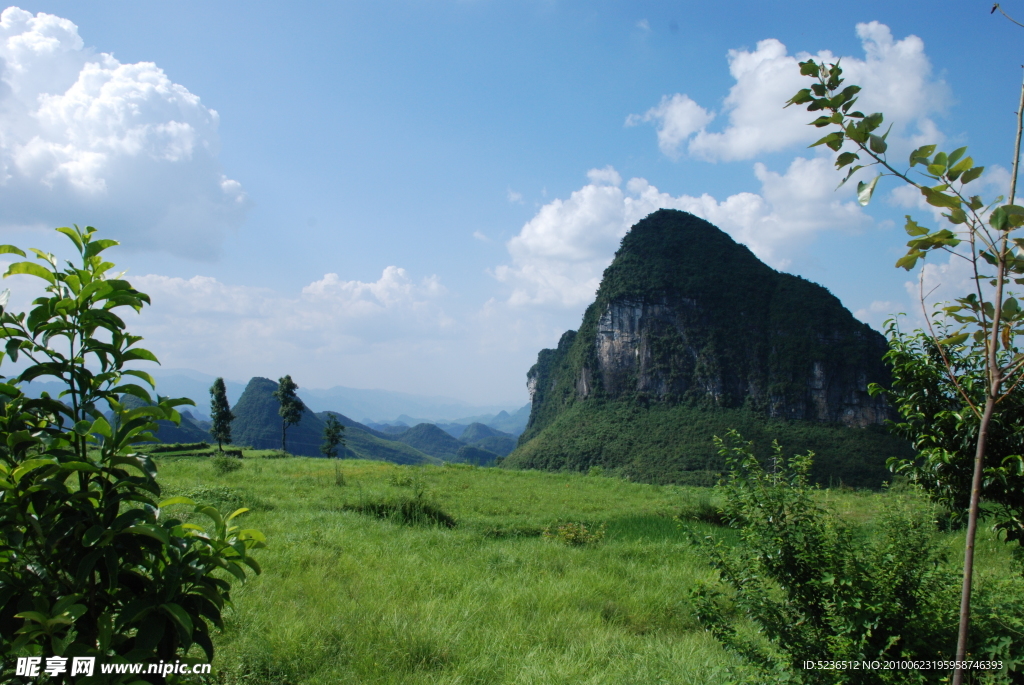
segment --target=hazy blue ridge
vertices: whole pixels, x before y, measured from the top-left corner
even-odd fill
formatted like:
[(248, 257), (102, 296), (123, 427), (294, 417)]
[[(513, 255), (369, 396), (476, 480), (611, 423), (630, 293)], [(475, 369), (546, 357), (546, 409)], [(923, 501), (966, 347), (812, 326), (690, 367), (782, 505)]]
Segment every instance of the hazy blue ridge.
[(396, 440), (432, 456), (442, 459), (453, 461), (464, 443), (456, 439), (437, 426), (429, 423), (421, 423), (394, 437)]

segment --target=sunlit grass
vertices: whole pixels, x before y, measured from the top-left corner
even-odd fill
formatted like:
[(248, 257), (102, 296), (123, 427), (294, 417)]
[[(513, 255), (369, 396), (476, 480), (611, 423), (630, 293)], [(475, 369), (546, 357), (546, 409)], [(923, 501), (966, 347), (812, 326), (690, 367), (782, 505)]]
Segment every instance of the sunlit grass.
[[(227, 613), (227, 629), (216, 637), (218, 682), (267, 684), (334, 683), (638, 683), (718, 683), (733, 659), (697, 625), (687, 594), (695, 582), (712, 574), (684, 529), (734, 540), (733, 531), (692, 520), (680, 525), (675, 516), (707, 508), (711, 490), (641, 484), (597, 476), (457, 467), (406, 467), (356, 460), (246, 458), (240, 470), (219, 476), (207, 458), (157, 458), (165, 495), (190, 494), (225, 507), (250, 506), (243, 525), (262, 529), (270, 545), (256, 554), (265, 573), (232, 590), (235, 609)], [(405, 525), (345, 510), (346, 505), (385, 499), (419, 498), (440, 507), (459, 522), (455, 528)], [(820, 496), (846, 518), (868, 525), (886, 500), (913, 495), (829, 491)], [(540, 532), (564, 520), (606, 526), (606, 537), (597, 544), (572, 547), (542, 538)], [(982, 563), (1003, 570), (1007, 550), (988, 535), (978, 548)], [(948, 535), (951, 551), (963, 536)], [(347, 485), (337, 486), (336, 466)]]

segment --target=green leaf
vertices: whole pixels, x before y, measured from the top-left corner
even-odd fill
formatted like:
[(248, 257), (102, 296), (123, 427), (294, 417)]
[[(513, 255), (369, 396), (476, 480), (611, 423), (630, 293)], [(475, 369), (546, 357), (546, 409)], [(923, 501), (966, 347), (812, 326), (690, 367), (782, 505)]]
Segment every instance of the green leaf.
[(837, 169), (841, 168), (859, 159), (859, 155), (852, 152), (844, 152), (839, 155), (836, 160), (835, 165)]
[(951, 208), (960, 208), (960, 200), (954, 196), (948, 195), (942, 192), (926, 187), (922, 187), (921, 192), (929, 204), (936, 207)]
[(146, 371), (132, 369), (128, 370), (124, 370), (123, 375), (131, 375), (139, 378), (147, 382), (152, 388), (156, 388), (156, 382), (154, 377)]
[(193, 630), (193, 623), (187, 612), (179, 605), (175, 603), (166, 603), (159, 605), (159, 608), (164, 610), (183, 630), (186, 636), (191, 637)]
[(24, 462), (12, 472), (12, 478), (17, 484), (27, 474), (36, 469), (48, 466), (53, 466), (57, 463), (52, 459), (31, 459)]
[(161, 527), (150, 524), (140, 524), (126, 528), (124, 532), (129, 533), (147, 536), (155, 539), (166, 545), (170, 545), (170, 541), (167, 532)]
[(974, 167), (964, 172), (963, 173), (960, 178), (962, 184), (966, 185), (981, 176), (985, 168), (986, 167), (981, 166), (977, 167)]
[(27, 257), (26, 253), (16, 246), (4, 244), (6, 245), (0, 245), (0, 254), (16, 254), (22, 257)]
[(930, 157), (935, 150), (937, 146), (933, 144), (918, 147), (910, 155), (909, 164), (912, 167), (919, 163), (928, 164), (930, 160)]
[(1002, 319), (1011, 319), (1020, 313), (1020, 307), (1018, 301), (1013, 297), (1009, 297), (1004, 303), (1001, 312)]
[(14, 275), (23, 274), (35, 276), (47, 281), (51, 284), (55, 284), (55, 278), (52, 272), (41, 266), (32, 262), (17, 262), (11, 264), (4, 276), (5, 278)]
[(912, 250), (896, 262), (895, 266), (898, 268), (902, 268), (909, 271), (913, 269), (920, 258), (923, 257), (923, 253), (918, 250)]
[(952, 224), (959, 225), (967, 222), (967, 216), (965, 211), (960, 208), (953, 209), (949, 214), (943, 214)]
[(77, 230), (68, 227), (60, 227), (55, 229), (56, 231), (65, 235), (75, 244), (80, 253), (81, 253), (84, 248), (83, 242)]
[(906, 219), (905, 230), (910, 236), (919, 236), (928, 234), (929, 229), (921, 226), (908, 215), (904, 215)]
[(869, 147), (874, 153), (881, 154), (885, 152), (887, 148), (887, 144), (882, 137), (873, 134), (869, 136)]
[(957, 149), (950, 153), (947, 160), (947, 165), (952, 168), (956, 163), (962, 156), (966, 152), (967, 148), (966, 146)]
[(89, 433), (94, 433), (102, 436), (108, 439), (112, 438), (112, 428), (106, 418), (102, 416), (100, 416), (92, 423), (89, 429)]
[(858, 182), (857, 198), (859, 203), (863, 206), (868, 205), (870, 201), (878, 181), (881, 178), (882, 174), (878, 174), (876, 177), (867, 183), (862, 182)]
[(844, 140), (844, 134), (841, 132), (832, 132), (830, 133), (809, 146), (810, 147), (815, 147), (824, 144), (837, 152), (842, 145)]
[(135, 361), (139, 360), (150, 361), (157, 363), (159, 362), (156, 356), (148, 350), (140, 348), (134, 348), (127, 351), (121, 358), (125, 361)]
[(113, 246), (119, 245), (119, 241), (107, 239), (103, 239), (101, 240), (91, 241), (86, 245), (84, 255), (87, 258), (92, 257), (106, 249)]
[(801, 75), (808, 76), (818, 77), (819, 73), (819, 65), (813, 59), (808, 61), (799, 63), (800, 71)]
[(163, 501), (158, 504), (158, 508), (163, 508), (174, 505), (180, 504), (191, 505), (195, 505), (195, 502), (190, 498), (183, 496), (176, 496)]
[(939, 344), (946, 346), (954, 346), (959, 345), (966, 341), (969, 337), (969, 333), (961, 333), (956, 335), (949, 337), (943, 340), (939, 341)]
[(70, 461), (61, 463), (61, 467), (66, 470), (81, 472), (101, 472), (101, 469), (91, 463), (79, 461)]

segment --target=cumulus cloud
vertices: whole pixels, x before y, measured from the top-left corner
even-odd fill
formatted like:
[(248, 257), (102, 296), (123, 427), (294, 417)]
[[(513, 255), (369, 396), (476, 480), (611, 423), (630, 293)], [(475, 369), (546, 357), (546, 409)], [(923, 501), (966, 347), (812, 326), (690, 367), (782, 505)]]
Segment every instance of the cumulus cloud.
[(776, 268), (786, 268), (793, 252), (821, 230), (858, 230), (871, 222), (856, 202), (851, 201), (849, 188), (839, 194), (834, 191), (837, 175), (829, 160), (796, 158), (784, 173), (772, 172), (760, 163), (753, 168), (762, 193), (739, 193), (720, 201), (706, 193), (698, 197), (665, 193), (642, 178), (631, 178), (623, 188), (620, 175), (611, 167), (588, 172), (589, 183), (565, 198), (546, 203), (507, 245), (513, 263), (499, 266), (493, 271), (495, 277), (513, 288), (508, 301), (512, 306), (537, 305), (576, 307), (591, 301), (622, 237), (634, 223), (660, 208), (679, 209), (704, 218), (750, 248), (760, 258)]
[(58, 16), (11, 7), (0, 13), (0, 201), (5, 206), (1, 227), (90, 223), (129, 246), (167, 251), (179, 256), (207, 260), (217, 257), (223, 235), (241, 224), (248, 202), (240, 183), (223, 175), (219, 162), (218, 112), (203, 106), (198, 96), (170, 80), (154, 63), (122, 64), (111, 55), (86, 48), (75, 24)]
[(187, 279), (157, 275), (143, 275), (132, 278), (132, 285), (151, 296), (153, 303), (130, 329), (155, 342), (152, 347), (165, 364), (189, 366), (200, 360), (205, 367), (235, 369), (240, 377), (264, 366), (272, 359), (276, 365), (287, 359), (313, 369), (340, 354), (365, 354), (383, 345), (407, 345), (411, 339), (435, 340), (449, 335), (455, 324), (440, 305), (447, 291), (435, 275), (416, 281), (404, 269), (389, 265), (375, 282), (348, 281), (331, 272), (305, 286), (300, 293), (291, 296), (266, 288), (228, 284), (211, 277), (197, 276)]
[(626, 120), (626, 126), (634, 126), (643, 122), (657, 122), (657, 134), (659, 147), (664, 154), (673, 158), (678, 158), (680, 154), (679, 146), (693, 134), (704, 129), (713, 119), (714, 115), (700, 106), (686, 95), (676, 94), (672, 96), (664, 96), (659, 104), (642, 115), (631, 114)]
[[(812, 57), (808, 52), (789, 56), (786, 46), (775, 38), (759, 41), (754, 50), (730, 50), (728, 54), (729, 71), (736, 82), (725, 99), (721, 113), (728, 122), (720, 132), (706, 128), (715, 116), (682, 93), (663, 97), (660, 103), (642, 115), (630, 115), (627, 125), (650, 121), (656, 125), (659, 145), (665, 154), (678, 158), (684, 145), (691, 156), (711, 161), (747, 160), (761, 153), (778, 151), (795, 144), (808, 144), (820, 136), (819, 130), (808, 126), (808, 113), (801, 107), (783, 108), (783, 103), (809, 83), (807, 77), (800, 76), (797, 63)], [(846, 81), (865, 88), (857, 107), (865, 112), (882, 111), (894, 125), (891, 141), (898, 145), (940, 141), (941, 137), (930, 117), (943, 108), (948, 99), (948, 90), (944, 82), (933, 77), (922, 39), (912, 35), (900, 40), (894, 39), (889, 28), (877, 22), (857, 24), (856, 29), (864, 50), (864, 57), (841, 56)], [(834, 62), (839, 58), (827, 50), (812, 56), (819, 61)]]
[(890, 319), (893, 315), (901, 313), (906, 306), (900, 303), (889, 301), (876, 300), (871, 302), (869, 306), (855, 311), (854, 316), (861, 321), (870, 325), (879, 330), (881, 330), (885, 320)]

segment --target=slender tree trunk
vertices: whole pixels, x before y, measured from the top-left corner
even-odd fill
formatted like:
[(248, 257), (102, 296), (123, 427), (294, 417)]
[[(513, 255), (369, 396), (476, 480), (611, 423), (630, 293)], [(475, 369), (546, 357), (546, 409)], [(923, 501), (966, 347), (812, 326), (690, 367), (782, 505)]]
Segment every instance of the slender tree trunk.
[[(996, 292), (991, 336), (987, 351), (988, 383), (985, 409), (980, 422), (973, 477), (965, 546), (965, 556), (956, 659), (957, 666), (954, 672), (953, 685), (963, 685), (963, 669), (959, 664), (965, 659), (968, 637), (974, 550), (983, 474), (985, 450), (988, 429), (996, 400), (999, 396), (1003, 378), (998, 364), (999, 328), (1008, 252), (1008, 234), (1004, 234), (997, 272)], [(1018, 117), (1011, 182), (1009, 192), (1009, 203), (1014, 204), (1018, 174), (1022, 133), (1024, 129), (1024, 82), (1022, 82), (1018, 111)]]
[(287, 423), (283, 418), (282, 423), (282, 451), (286, 453), (286, 433)]
[(958, 640), (956, 656), (957, 666), (954, 672), (953, 685), (961, 685), (963, 681), (963, 669), (959, 663), (965, 660), (969, 628), (970, 610), (975, 542), (980, 501), (987, 432), (995, 404), (995, 398), (990, 395), (987, 399), (979, 430), (972, 484), (968, 523), (966, 535), (964, 569), (959, 621)]

